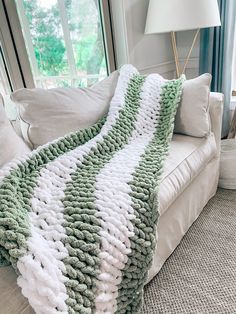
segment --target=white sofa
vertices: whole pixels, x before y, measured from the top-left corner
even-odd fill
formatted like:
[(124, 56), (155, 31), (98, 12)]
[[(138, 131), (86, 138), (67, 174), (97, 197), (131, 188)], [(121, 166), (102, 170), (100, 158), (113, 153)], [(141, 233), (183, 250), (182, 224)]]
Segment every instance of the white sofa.
[[(171, 143), (170, 152), (165, 164), (164, 172), (159, 194), (160, 200), (160, 214), (157, 231), (158, 240), (153, 260), (153, 264), (149, 272), (148, 282), (157, 274), (164, 263), (179, 243), (188, 229), (198, 216), (211, 197), (215, 194), (217, 187), (219, 172), (219, 163), (220, 141), (223, 100), (223, 95), (216, 93), (210, 93), (210, 109), (209, 111), (212, 131), (208, 137), (199, 138), (182, 135), (174, 135)], [(16, 275), (11, 267), (0, 268), (0, 313), (5, 314), (22, 313), (26, 314), (34, 313), (27, 301), (22, 295), (16, 283)]]
[(223, 95), (219, 93), (211, 93), (209, 100), (210, 104), (209, 110), (211, 126), (211, 132), (209, 136), (205, 138), (197, 138), (181, 135), (174, 135), (171, 143), (169, 155), (166, 161), (162, 180), (159, 193), (160, 205), (160, 215), (158, 223), (157, 234), (158, 239), (153, 260), (153, 264), (149, 272), (148, 282), (158, 273), (164, 263), (180, 242), (186, 232), (199, 215), (209, 200), (216, 192), (218, 183), (219, 173), (220, 142), (221, 136), (221, 126), (223, 107)]

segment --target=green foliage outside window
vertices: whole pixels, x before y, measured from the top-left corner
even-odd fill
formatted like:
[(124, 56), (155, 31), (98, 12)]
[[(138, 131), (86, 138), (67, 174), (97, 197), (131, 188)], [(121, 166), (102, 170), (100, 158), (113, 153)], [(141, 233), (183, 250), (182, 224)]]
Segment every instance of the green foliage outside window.
[[(44, 7), (39, 5), (38, 1), (24, 0), (24, 6), (29, 25), (33, 45), (39, 71), (41, 76), (61, 76), (69, 74), (69, 68), (59, 12), (56, 0), (52, 5)], [(97, 0), (65, 0), (65, 4), (67, 12), (67, 16), (69, 23), (70, 34), (72, 43), (76, 66), (77, 74), (98, 74), (102, 71), (106, 71), (103, 42), (100, 20), (98, 14)], [(61, 84), (67, 86), (67, 81)]]

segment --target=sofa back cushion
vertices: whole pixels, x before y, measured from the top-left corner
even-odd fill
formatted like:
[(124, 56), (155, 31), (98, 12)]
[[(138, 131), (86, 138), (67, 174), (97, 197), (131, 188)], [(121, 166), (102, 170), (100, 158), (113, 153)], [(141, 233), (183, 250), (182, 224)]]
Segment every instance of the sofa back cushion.
[(183, 88), (182, 99), (177, 112), (175, 122), (175, 127), (174, 132), (195, 137), (206, 137), (210, 132), (209, 104), (210, 89), (211, 79), (211, 75), (207, 73), (196, 78), (184, 81)]
[(31, 89), (22, 89), (12, 92), (11, 99), (19, 105), (19, 109), (22, 133), (25, 140), (32, 148), (35, 148), (64, 135), (70, 132), (89, 127), (97, 122), (101, 117), (105, 116), (108, 110), (111, 99), (113, 97), (118, 77), (118, 72), (114, 72), (109, 77), (89, 88), (65, 88), (43, 89), (39, 88)]

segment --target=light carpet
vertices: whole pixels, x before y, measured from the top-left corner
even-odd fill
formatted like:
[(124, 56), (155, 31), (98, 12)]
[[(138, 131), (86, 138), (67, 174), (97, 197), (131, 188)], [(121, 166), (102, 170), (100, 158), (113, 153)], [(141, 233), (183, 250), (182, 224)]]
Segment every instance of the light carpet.
[(215, 197), (211, 199), (198, 218), (189, 230), (186, 235), (172, 255), (170, 256), (157, 276), (146, 286), (142, 314), (175, 313), (236, 313), (236, 191), (219, 189)]

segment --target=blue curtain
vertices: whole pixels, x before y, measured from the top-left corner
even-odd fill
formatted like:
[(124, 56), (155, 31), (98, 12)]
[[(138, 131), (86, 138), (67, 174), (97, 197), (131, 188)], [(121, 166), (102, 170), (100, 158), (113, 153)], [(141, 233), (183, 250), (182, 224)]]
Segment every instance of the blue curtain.
[(221, 19), (221, 27), (203, 29), (201, 30), (200, 45), (200, 63), (199, 70), (200, 74), (207, 72), (212, 74), (212, 80), (211, 91), (220, 92), (224, 93), (225, 97), (222, 131), (222, 137), (227, 136), (230, 125), (230, 111), (229, 111), (231, 95), (233, 52), (235, 36), (236, 18), (236, 0), (218, 0), (219, 8)]

